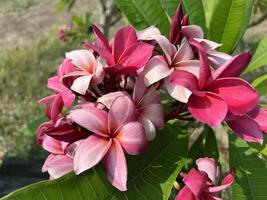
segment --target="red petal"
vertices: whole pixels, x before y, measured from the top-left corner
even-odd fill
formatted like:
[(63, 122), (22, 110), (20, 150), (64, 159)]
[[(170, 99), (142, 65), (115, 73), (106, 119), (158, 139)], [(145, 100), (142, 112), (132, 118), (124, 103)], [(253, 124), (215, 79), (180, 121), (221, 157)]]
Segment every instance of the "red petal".
[(207, 174), (203, 172), (197, 170), (193, 168), (189, 172), (183, 179), (183, 181), (185, 184), (190, 190), (194, 195), (197, 199), (201, 194), (202, 192), (206, 190), (208, 178)]
[(113, 53), (115, 61), (116, 62), (117, 62), (124, 51), (125, 50), (137, 42), (137, 36), (135, 30), (132, 26), (126, 26), (117, 31), (114, 38), (113, 47)]
[(267, 110), (263, 108), (259, 107), (261, 106), (256, 106), (253, 110), (248, 113), (249, 116), (257, 122), (263, 132), (267, 133)]
[(228, 77), (238, 77), (241, 73), (248, 65), (248, 62), (249, 64), (251, 58), (251, 54), (248, 52), (246, 52), (235, 56), (217, 69), (214, 73), (213, 76), (214, 79)]
[(231, 113), (235, 115), (241, 115), (244, 113), (248, 112), (254, 108), (258, 102), (259, 98), (259, 96), (255, 90), (250, 86), (250, 84), (243, 80), (239, 78), (220, 78), (213, 82), (208, 88), (208, 90), (218, 94), (225, 100)]
[(256, 142), (262, 144), (263, 142), (263, 134), (258, 124), (254, 120), (249, 117), (245, 115), (243, 116), (236, 116), (234, 120), (230, 121), (227, 122), (228, 126), (240, 137), (245, 140), (249, 142)]
[(180, 191), (176, 197), (175, 196), (175, 200), (196, 200), (195, 196), (194, 195), (191, 191), (187, 186), (184, 186)]
[(221, 97), (213, 93), (206, 93), (206, 95), (202, 97), (201, 96), (191, 95), (188, 102), (188, 108), (191, 114), (198, 120), (204, 123), (206, 123), (213, 127), (215, 127), (221, 123), (224, 119), (226, 116), (228, 109), (227, 105)]
[(223, 179), (222, 183), (223, 184), (219, 186), (209, 187), (208, 191), (212, 193), (217, 192), (218, 192), (225, 189), (231, 185), (234, 181), (235, 177), (235, 173), (232, 169), (232, 171), (230, 171), (228, 175)]
[(202, 45), (198, 42), (196, 40), (190, 39), (189, 41), (191, 45), (192, 45), (197, 48), (199, 52), (200, 66), (199, 83), (199, 89), (203, 89), (206, 85), (207, 80), (208, 80), (211, 75), (211, 70), (209, 64), (208, 58), (206, 53)]
[(138, 42), (130, 47), (126, 50), (123, 53), (118, 61), (118, 63), (123, 65), (125, 68), (130, 67), (134, 67), (136, 70), (142, 67), (147, 63), (151, 56), (154, 48), (154, 46), (142, 42)]

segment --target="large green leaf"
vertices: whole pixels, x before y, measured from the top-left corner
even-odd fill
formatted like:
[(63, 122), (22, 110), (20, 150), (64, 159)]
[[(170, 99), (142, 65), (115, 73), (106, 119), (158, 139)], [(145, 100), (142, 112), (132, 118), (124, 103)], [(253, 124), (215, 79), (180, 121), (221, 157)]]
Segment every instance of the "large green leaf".
[(237, 200), (267, 200), (267, 183), (266, 179), (267, 175), (267, 170), (266, 163), (259, 158), (257, 152), (252, 148), (250, 148), (248, 144), (244, 141), (232, 134), (230, 134), (230, 166), (236, 169), (236, 177), (235, 182), (232, 186), (232, 199)]
[(193, 24), (201, 26), (204, 32), (206, 33), (206, 19), (204, 9), (203, 1), (201, 0), (182, 0), (183, 5), (185, 8), (186, 13), (190, 14), (189, 15), (190, 24)]
[(206, 25), (209, 30), (210, 24), (210, 20), (211, 22), (213, 12), (219, 0), (203, 0), (204, 10), (205, 10), (206, 24)]
[(246, 73), (256, 69), (260, 67), (265, 66), (267, 65), (267, 37), (265, 37), (259, 42), (255, 50), (254, 54), (250, 63), (248, 67), (245, 71), (244, 73)]
[(132, 25), (139, 29), (145, 28), (152, 25), (156, 25), (161, 31), (162, 34), (167, 35), (168, 35), (170, 26), (170, 20), (174, 13), (178, 5), (179, 1), (180, 0), (114, 0), (115, 3), (125, 16)]
[(186, 127), (182, 127), (175, 123), (168, 123), (165, 129), (159, 132), (156, 139), (149, 144), (149, 147), (145, 154), (137, 156), (132, 156), (127, 158), (128, 168), (128, 177), (127, 192), (121, 192), (116, 189), (107, 181), (105, 171), (102, 165), (100, 165), (78, 176), (71, 173), (57, 180), (40, 182), (21, 189), (12, 193), (2, 199), (9, 200), (15, 199), (24, 200), (55, 200), (59, 199), (66, 200), (73, 200), (80, 199), (84, 200), (95, 199), (101, 200), (114, 199), (154, 199), (168, 199), (174, 182), (186, 161), (187, 151), (187, 131)]
[(233, 51), (239, 42), (243, 35), (249, 22), (251, 14), (252, 8), (252, 0), (219, 0), (216, 5), (213, 11), (212, 16), (211, 23), (210, 21), (209, 39), (213, 40), (224, 45), (219, 50), (229, 53), (233, 52)]
[(266, 95), (267, 87), (267, 74), (265, 74), (261, 76), (256, 79), (252, 82), (252, 85), (258, 92), (259, 93), (262, 95)]

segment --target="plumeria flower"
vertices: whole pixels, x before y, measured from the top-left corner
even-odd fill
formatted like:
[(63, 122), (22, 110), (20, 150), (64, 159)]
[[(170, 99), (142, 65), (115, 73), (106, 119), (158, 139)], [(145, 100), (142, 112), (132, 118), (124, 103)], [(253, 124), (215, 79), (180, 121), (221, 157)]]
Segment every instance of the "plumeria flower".
[(93, 134), (83, 141), (77, 148), (74, 158), (74, 170), (76, 174), (79, 174), (86, 170), (91, 168), (97, 164), (102, 160), (107, 171), (108, 180), (121, 191), (126, 191), (127, 173), (127, 168), (125, 156), (125, 153), (132, 155), (136, 155), (142, 153), (147, 147), (147, 142), (144, 130), (141, 123), (136, 120), (136, 111), (134, 104), (130, 98), (126, 96), (116, 98), (111, 105), (108, 113), (98, 108), (92, 106), (88, 106), (80, 109), (75, 109), (69, 114), (69, 118), (79, 125), (92, 132)]
[(175, 199), (176, 200), (223, 200), (218, 197), (218, 192), (223, 190), (230, 186), (233, 182), (236, 174), (232, 171), (227, 175), (225, 177), (222, 181), (222, 185), (217, 185), (219, 177), (219, 170), (214, 159), (205, 157), (206, 158), (199, 158), (196, 162), (198, 169), (194, 168), (190, 170), (188, 174), (184, 176), (183, 181), (185, 185), (178, 194)]
[(166, 86), (169, 94), (177, 99), (182, 102), (187, 102), (187, 98), (180, 94), (182, 94), (186, 92), (183, 87), (179, 88), (178, 87), (174, 88), (170, 85), (167, 78), (177, 70), (182, 70), (187, 71), (196, 75), (197, 76), (199, 72), (199, 61), (194, 58), (194, 54), (190, 45), (186, 40), (177, 48), (164, 36), (156, 34), (152, 35), (152, 34), (148, 35), (142, 33), (141, 35), (145, 40), (151, 39), (156, 40), (159, 45), (164, 52), (164, 56), (160, 55), (157, 55), (151, 58), (149, 62), (145, 66), (143, 71), (144, 75), (145, 85), (149, 86), (163, 79), (165, 80)]
[(74, 76), (79, 76), (79, 77), (75, 79), (71, 87), (72, 90), (80, 94), (85, 95), (88, 88), (89, 88), (90, 84), (97, 84), (102, 82), (104, 75), (104, 73), (103, 68), (105, 64), (104, 60), (100, 57), (96, 58), (93, 53), (88, 50), (75, 50), (70, 52), (66, 53), (66, 58), (70, 59), (72, 63), (78, 69), (73, 72), (66, 74), (65, 77)]
[(176, 70), (169, 78), (169, 82), (174, 85), (178, 85), (180, 87), (185, 87), (189, 92), (183, 95), (188, 97), (188, 110), (196, 119), (213, 127), (215, 127), (224, 120), (228, 111), (232, 114), (239, 116), (252, 110), (256, 105), (259, 99), (259, 95), (257, 93), (251, 86), (251, 85), (244, 80), (236, 77), (247, 65), (251, 57), (249, 53), (244, 53), (236, 56), (213, 72), (211, 71), (206, 53), (201, 44), (194, 40), (190, 40), (191, 44), (199, 50), (200, 64), (199, 78), (184, 70)]
[(49, 118), (50, 118), (55, 121), (58, 117), (62, 110), (64, 105), (68, 110), (70, 108), (75, 99), (75, 96), (69, 88), (63, 84), (63, 76), (74, 71), (73, 65), (71, 64), (70, 60), (66, 59), (65, 59), (61, 65), (59, 66), (57, 71), (57, 75), (52, 77), (48, 79), (47, 87), (51, 89), (57, 93), (43, 98), (39, 100), (40, 105), (41, 104), (45, 104), (46, 106), (46, 111), (49, 112)]
[(62, 142), (55, 139), (49, 136), (45, 136), (44, 140), (42, 144), (43, 148), (49, 152), (50, 152), (50, 154), (47, 158), (42, 168), (42, 172), (48, 172), (50, 176), (50, 179), (55, 179), (60, 177), (72, 171), (73, 171), (73, 158), (69, 155), (65, 153), (65, 150), (68, 144), (69, 143)]
[[(156, 135), (156, 131), (164, 127), (164, 117), (163, 108), (161, 104), (160, 103), (160, 95), (158, 91), (153, 87), (149, 88), (145, 86), (143, 77), (141, 75), (136, 81), (134, 86), (133, 95), (133, 100), (135, 104), (137, 111), (138, 120), (143, 126), (146, 134), (147, 140), (152, 140), (154, 139)], [(101, 96), (103, 97), (98, 98), (98, 102), (103, 104), (104, 105), (109, 109), (113, 101), (120, 96), (127, 96), (129, 95), (125, 92), (121, 91), (117, 91), (117, 92), (108, 93), (108, 94)]]
[(114, 39), (110, 43), (103, 34), (96, 26), (92, 26), (93, 28), (96, 41), (95, 44), (86, 43), (85, 46), (92, 49), (105, 59), (107, 63), (106, 69), (113, 73), (128, 74), (136, 71), (141, 68), (147, 63), (151, 56), (154, 48), (152, 45), (139, 41), (136, 34), (135, 30), (132, 26), (128, 26), (120, 29), (115, 35)]
[(235, 116), (229, 113), (228, 114), (226, 119), (225, 120), (230, 128), (240, 137), (245, 140), (251, 142), (257, 142), (261, 144), (263, 143), (263, 132), (267, 134), (267, 110), (257, 105), (250, 111), (241, 116)]

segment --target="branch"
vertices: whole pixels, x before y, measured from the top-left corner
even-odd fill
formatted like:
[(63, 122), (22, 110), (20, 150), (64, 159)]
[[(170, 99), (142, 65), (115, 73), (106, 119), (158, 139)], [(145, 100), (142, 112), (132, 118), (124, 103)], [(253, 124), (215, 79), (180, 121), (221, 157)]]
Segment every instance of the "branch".
[(267, 13), (266, 13), (263, 15), (258, 19), (250, 24), (249, 27), (252, 27), (257, 25), (264, 21), (266, 18), (267, 20)]

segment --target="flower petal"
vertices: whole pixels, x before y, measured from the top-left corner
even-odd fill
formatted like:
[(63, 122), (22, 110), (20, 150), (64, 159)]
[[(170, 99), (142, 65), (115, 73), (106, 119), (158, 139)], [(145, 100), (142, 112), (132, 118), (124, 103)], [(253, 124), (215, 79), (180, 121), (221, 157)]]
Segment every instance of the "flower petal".
[(188, 42), (187, 41), (186, 39), (179, 48), (174, 57), (172, 61), (173, 64), (177, 63), (181, 61), (190, 60), (194, 58), (194, 54), (192, 49)]
[(152, 40), (151, 35), (161, 35), (161, 34), (158, 28), (154, 26), (151, 26), (149, 27), (137, 32), (137, 36), (139, 40)]
[(223, 121), (226, 116), (228, 109), (227, 105), (221, 97), (213, 93), (206, 93), (206, 95), (202, 97), (202, 96), (191, 95), (188, 102), (188, 109), (193, 116), (194, 117), (198, 120), (204, 123), (206, 123), (213, 127), (217, 126)]
[(218, 192), (225, 189), (231, 185), (234, 181), (235, 177), (235, 173), (232, 169), (232, 171), (230, 171), (228, 175), (223, 179), (222, 183), (223, 184), (219, 186), (209, 187), (208, 190), (209, 192), (213, 193)]
[(170, 75), (172, 71), (172, 70), (169, 66), (164, 57), (160, 56), (153, 56), (155, 57), (151, 58), (144, 68), (144, 80), (146, 85), (149, 86)]
[(156, 135), (156, 129), (154, 125), (149, 119), (145, 117), (141, 117), (139, 121), (140, 121), (140, 124), (141, 122), (145, 131), (146, 137), (147, 140), (150, 141), (154, 139)]
[(150, 87), (141, 100), (138, 105), (139, 109), (140, 108), (146, 107), (154, 103), (160, 103), (160, 95), (159, 91), (157, 91), (154, 87)]
[(86, 170), (91, 168), (100, 162), (106, 154), (110, 148), (112, 143), (112, 140), (95, 135), (91, 135), (81, 143), (79, 147), (77, 149), (74, 156), (74, 170), (76, 174), (79, 174)]
[(98, 108), (91, 106), (85, 106), (87, 107), (83, 107), (80, 109), (76, 109), (70, 112), (70, 113), (68, 116), (70, 119), (79, 125), (87, 129), (92, 132), (104, 137), (108, 137), (108, 125), (107, 127), (108, 121), (108, 114), (104, 111)]
[(183, 179), (183, 181), (188, 188), (189, 188), (196, 198), (200, 197), (201, 193), (206, 190), (207, 185), (206, 184), (208, 180), (208, 177), (206, 173), (199, 171), (193, 168), (189, 172)]
[(58, 76), (52, 76), (54, 77), (50, 77), (47, 82), (47, 87), (57, 92), (60, 92), (61, 91), (61, 87), (62, 83), (60, 81), (60, 77)]
[(249, 64), (251, 58), (251, 54), (249, 52), (245, 52), (235, 56), (231, 59), (225, 63), (221, 66), (214, 72), (213, 77), (215, 79), (227, 77), (238, 77), (241, 73), (248, 65), (248, 62)]
[(258, 102), (259, 98), (259, 96), (255, 90), (250, 86), (250, 84), (243, 80), (239, 78), (220, 78), (213, 82), (208, 88), (208, 90), (218, 94), (225, 100), (231, 113), (235, 115), (241, 115), (244, 113), (248, 112), (254, 108)]
[(119, 60), (120, 57), (125, 50), (137, 42), (137, 36), (135, 30), (132, 26), (126, 26), (117, 31), (114, 37), (113, 46), (113, 53), (115, 61), (115, 62)]
[(198, 42), (196, 40), (190, 39), (190, 44), (197, 48), (198, 49), (200, 62), (199, 67), (200, 68), (199, 71), (199, 89), (201, 89), (205, 88), (207, 81), (210, 78), (211, 74), (211, 70), (209, 64), (207, 55), (203, 46)]
[(249, 117), (250, 117), (256, 121), (260, 127), (262, 131), (265, 131), (263, 132), (267, 133), (267, 110), (263, 108), (259, 107), (261, 106), (256, 106), (255, 108), (248, 113), (247, 113)]
[(47, 162), (46, 161), (47, 167), (47, 169), (50, 176), (50, 179), (56, 179), (72, 171), (73, 169), (73, 159), (68, 156), (64, 155), (57, 155), (52, 158), (52, 159)]
[(196, 160), (196, 163), (199, 171), (201, 171), (206, 172), (206, 173), (211, 181), (214, 183), (212, 184), (216, 184), (217, 176), (218, 172), (217, 174), (217, 168), (218, 170), (216, 163), (214, 159), (212, 158), (204, 157), (206, 158), (200, 158)]
[(176, 44), (179, 43), (182, 38), (180, 31), (181, 31), (181, 22), (183, 18), (182, 4), (179, 4), (176, 11), (174, 16), (173, 17), (169, 34), (169, 39), (172, 44)]
[(256, 142), (262, 144), (263, 142), (263, 134), (261, 130), (259, 125), (254, 120), (249, 117), (245, 115), (243, 116), (236, 116), (234, 120), (230, 121), (227, 121), (228, 126), (241, 138), (249, 142)]
[(164, 117), (163, 106), (159, 103), (153, 103), (139, 111), (141, 116), (145, 117), (151, 121), (157, 129), (163, 128), (164, 126)]
[(133, 95), (133, 99), (136, 105), (137, 104), (141, 101), (141, 100), (147, 91), (148, 90), (148, 86), (147, 88), (144, 81), (144, 78), (141, 74), (136, 80), (134, 87)]
[(134, 120), (136, 115), (136, 109), (132, 100), (127, 96), (119, 96), (121, 97), (116, 98), (111, 105), (108, 116), (108, 122), (109, 130), (111, 134), (115, 133), (117, 130), (127, 123)]
[(57, 95), (52, 103), (51, 108), (51, 119), (54, 121), (58, 118), (63, 108), (63, 103), (62, 96), (59, 94), (57, 94)]
[(60, 94), (61, 94), (64, 106), (68, 109), (70, 108), (75, 99), (75, 94), (73, 94), (71, 90), (63, 85), (62, 85)]
[(62, 142), (53, 138), (49, 136), (45, 136), (45, 137), (42, 144), (43, 148), (47, 151), (54, 154), (64, 154), (64, 149), (62, 147)]
[(204, 38), (204, 34), (201, 28), (202, 27), (200, 27), (196, 25), (190, 25), (188, 26), (183, 26), (182, 29), (182, 33), (188, 38), (193, 38), (202, 39)]
[(198, 82), (196, 77), (192, 74), (184, 70), (182, 70), (176, 69), (165, 81), (168, 93), (174, 98), (179, 101), (185, 103), (187, 103), (189, 98), (193, 92), (197, 91)]
[(139, 122), (131, 122), (129, 123), (128, 123), (122, 127), (116, 137), (116, 138), (123, 148), (127, 154), (133, 155), (137, 155), (144, 152), (146, 150), (148, 143), (147, 145), (147, 140), (145, 134), (142, 124)]
[(179, 191), (180, 192), (176, 195), (175, 200), (196, 200), (195, 196), (194, 195), (191, 191), (187, 186), (185, 186)]
[(126, 92), (120, 91), (116, 91), (118, 92), (114, 92), (108, 93), (98, 98), (97, 101), (98, 103), (102, 103), (104, 105), (109, 109), (110, 109), (110, 107), (114, 100), (120, 96), (126, 96), (127, 94)]
[(105, 156), (103, 160), (104, 165), (107, 171), (107, 175), (108, 179), (112, 184), (114, 186), (120, 190), (121, 191), (126, 191), (127, 189), (126, 185), (127, 181), (127, 166), (125, 156), (122, 148), (118, 141), (116, 139), (112, 139), (112, 144), (109, 150)]
[(91, 75), (82, 76), (74, 80), (74, 81), (71, 87), (72, 90), (80, 94), (85, 95), (87, 90), (89, 87), (91, 80), (93, 76), (94, 75), (89, 74)]
[(70, 59), (75, 66), (84, 71), (90, 72), (89, 73), (93, 71), (95, 61), (95, 57), (94, 57), (93, 53), (88, 50), (81, 49), (83, 50), (76, 50), (66, 53), (66, 58)]
[(144, 66), (149, 60), (152, 54), (154, 48), (155, 47), (151, 45), (143, 42), (138, 42), (125, 50), (118, 61), (118, 64), (122, 64), (124, 67), (124, 69), (123, 70), (127, 72), (127, 68), (135, 68), (135, 70), (136, 70)]

